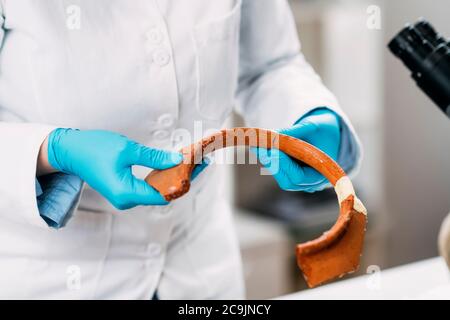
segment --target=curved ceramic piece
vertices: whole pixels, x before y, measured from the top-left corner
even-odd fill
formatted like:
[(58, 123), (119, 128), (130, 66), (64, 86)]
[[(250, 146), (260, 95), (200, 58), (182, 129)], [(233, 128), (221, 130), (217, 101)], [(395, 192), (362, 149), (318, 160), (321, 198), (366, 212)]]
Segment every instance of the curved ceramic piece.
[(182, 149), (184, 160), (180, 165), (166, 170), (154, 170), (145, 179), (148, 183), (161, 193), (167, 201), (176, 199), (189, 191), (191, 174), (196, 164), (200, 163), (202, 158), (213, 151), (227, 147), (244, 145), (252, 147), (277, 148), (292, 157), (314, 168), (327, 178), (335, 188), (340, 206), (340, 213), (334, 226), (317, 239), (297, 245), (297, 262), (309, 286), (313, 287), (335, 278), (357, 270), (362, 250), (367, 218), (367, 212), (360, 200), (356, 196), (350, 180), (336, 162), (321, 151), (304, 141), (268, 130), (256, 128), (233, 128), (218, 132)]

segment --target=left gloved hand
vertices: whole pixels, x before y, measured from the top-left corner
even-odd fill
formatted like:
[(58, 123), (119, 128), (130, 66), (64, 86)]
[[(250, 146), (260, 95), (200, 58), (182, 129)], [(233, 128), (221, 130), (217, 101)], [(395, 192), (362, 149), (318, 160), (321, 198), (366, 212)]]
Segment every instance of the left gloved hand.
[[(284, 153), (277, 149), (251, 148), (257, 153), (258, 159), (269, 171), (274, 177), (282, 190), (312, 192), (323, 190), (328, 183), (325, 177), (312, 168), (301, 164)], [(338, 116), (333, 112), (326, 108), (320, 108), (313, 111), (303, 118), (295, 125), (286, 129), (277, 130), (277, 132), (303, 140), (313, 145), (321, 150), (335, 160), (338, 156), (340, 141), (340, 121)]]

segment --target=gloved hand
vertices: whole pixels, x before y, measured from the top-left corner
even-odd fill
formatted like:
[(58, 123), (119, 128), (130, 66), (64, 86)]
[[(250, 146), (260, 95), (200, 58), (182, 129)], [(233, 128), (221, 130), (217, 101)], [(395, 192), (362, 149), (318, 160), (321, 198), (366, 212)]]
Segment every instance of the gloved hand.
[(161, 195), (144, 181), (133, 176), (131, 166), (138, 165), (156, 169), (164, 169), (172, 167), (182, 162), (182, 154), (149, 148), (130, 140), (126, 137), (112, 132), (99, 130), (89, 131), (83, 131), (71, 129), (56, 129), (49, 134), (48, 141), (48, 160), (51, 166), (59, 171), (78, 176), (106, 198), (112, 205), (121, 210), (131, 208), (138, 205), (163, 205), (167, 203)]
[(206, 157), (202, 159), (201, 163), (200, 163), (195, 166), (191, 175), (191, 181), (193, 181), (206, 167), (210, 164), (210, 160)]
[[(257, 154), (259, 160), (269, 171), (274, 177), (281, 188), (289, 191), (302, 191), (310, 193), (324, 189), (327, 184), (327, 180), (318, 172), (312, 168), (301, 164), (284, 153), (276, 149), (267, 150), (263, 148), (252, 148)], [(338, 116), (333, 112), (325, 108), (320, 108), (313, 111), (303, 118), (295, 125), (287, 129), (276, 130), (280, 133), (304, 140), (318, 148), (335, 160), (336, 160), (338, 155), (340, 142), (340, 121)]]

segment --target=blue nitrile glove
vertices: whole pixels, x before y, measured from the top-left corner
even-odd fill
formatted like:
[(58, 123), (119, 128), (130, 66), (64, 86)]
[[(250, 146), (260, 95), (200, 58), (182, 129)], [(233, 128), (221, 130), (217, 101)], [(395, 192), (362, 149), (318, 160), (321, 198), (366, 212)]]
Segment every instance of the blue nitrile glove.
[(192, 181), (207, 167), (210, 163), (210, 161), (207, 157), (203, 158), (201, 163), (200, 163), (195, 166), (193, 171), (191, 175), (191, 181)]
[(182, 155), (177, 152), (171, 152), (150, 148), (130, 140), (126, 137), (112, 132), (99, 130), (85, 131), (70, 129), (55, 129), (48, 137), (48, 160), (51, 166), (60, 171), (78, 176), (106, 198), (114, 206), (119, 209), (127, 209), (139, 205), (163, 205), (167, 203), (159, 193), (144, 181), (133, 176), (131, 166), (138, 165), (156, 169), (164, 169), (172, 167), (182, 162)]
[[(310, 167), (301, 164), (284, 153), (276, 149), (268, 150), (261, 148), (253, 148), (256, 152), (259, 160), (274, 176), (277, 182), (282, 189), (290, 191), (295, 191), (314, 192), (324, 189), (328, 183), (325, 177)], [(318, 148), (335, 160), (337, 159), (338, 155), (341, 136), (340, 131), (340, 119), (335, 113), (326, 108), (317, 108), (300, 119), (296, 124), (286, 129), (276, 130), (280, 133), (304, 140)]]

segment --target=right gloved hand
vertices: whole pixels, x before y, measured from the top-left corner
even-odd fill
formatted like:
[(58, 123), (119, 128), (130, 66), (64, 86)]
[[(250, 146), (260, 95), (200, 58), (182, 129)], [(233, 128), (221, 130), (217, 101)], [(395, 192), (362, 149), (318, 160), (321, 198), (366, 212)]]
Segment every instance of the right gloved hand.
[(63, 129), (59, 128), (51, 132), (48, 138), (48, 160), (53, 169), (78, 176), (107, 199), (112, 205), (121, 210), (140, 205), (163, 205), (168, 204), (161, 195), (144, 181), (133, 176), (131, 168), (134, 164), (155, 169), (167, 169), (180, 163), (183, 159), (181, 154), (177, 152), (172, 152), (150, 148), (130, 140), (126, 137), (112, 132), (99, 130), (83, 131), (72, 129)]

